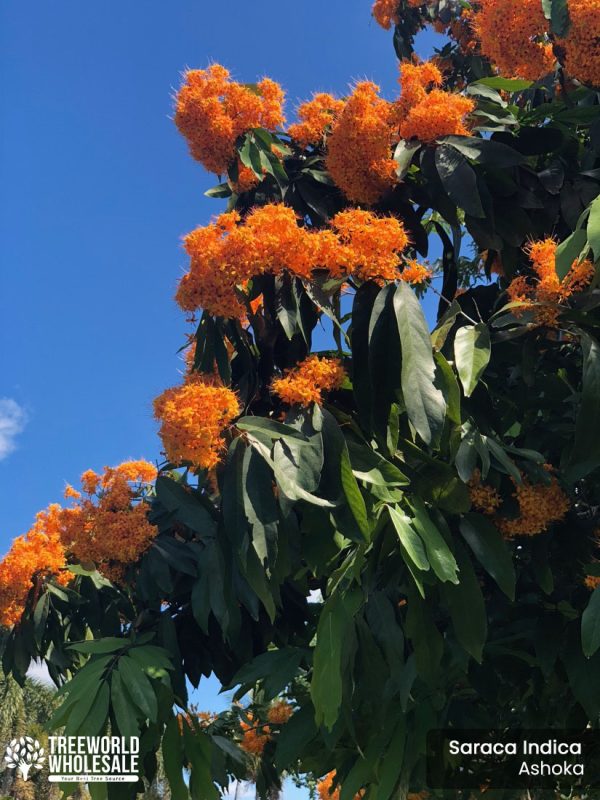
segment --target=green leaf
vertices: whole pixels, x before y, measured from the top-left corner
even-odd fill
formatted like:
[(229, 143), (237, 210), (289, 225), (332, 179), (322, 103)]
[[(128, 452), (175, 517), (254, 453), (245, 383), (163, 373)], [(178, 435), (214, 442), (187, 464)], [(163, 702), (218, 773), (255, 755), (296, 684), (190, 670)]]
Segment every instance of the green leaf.
[(118, 672), (114, 671), (111, 676), (110, 688), (112, 709), (118, 726), (119, 732), (122, 736), (131, 737), (139, 735), (139, 730), (136, 718), (136, 710), (132, 700), (127, 693), (120, 676)]
[(313, 675), (310, 688), (311, 697), (315, 710), (315, 721), (317, 726), (324, 725), (328, 730), (332, 729), (339, 716), (343, 693), (342, 674), (345, 666), (343, 658), (345, 641), (354, 623), (353, 618), (362, 601), (361, 593), (357, 590), (344, 593), (337, 591), (326, 601), (321, 613), (317, 630), (316, 643), (313, 659)]
[(399, 486), (408, 484), (409, 480), (397, 467), (374, 451), (366, 444), (361, 444), (348, 438), (347, 445), (353, 473), (356, 478), (366, 483), (381, 486)]
[(433, 619), (432, 611), (423, 599), (416, 594), (413, 590), (409, 590), (406, 621), (406, 632), (413, 644), (417, 673), (424, 681), (430, 685), (436, 684), (444, 648), (444, 643), (441, 635)]
[(446, 407), (442, 392), (434, 386), (435, 368), (430, 335), (421, 304), (412, 290), (406, 283), (400, 283), (394, 295), (394, 307), (402, 349), (401, 386), (409, 420), (426, 444), (432, 444), (438, 441), (444, 424)]
[(501, 91), (505, 91), (513, 93), (519, 92), (527, 89), (533, 86), (533, 82), (528, 80), (518, 79), (510, 79), (499, 77), (488, 77), (477, 80), (475, 83), (490, 87)]
[(106, 685), (104, 681), (95, 681), (85, 693), (79, 692), (77, 695), (77, 701), (72, 705), (65, 728), (66, 735), (76, 735), (79, 731), (80, 726), (84, 723), (94, 705), (97, 696), (101, 688)]
[(238, 685), (251, 687), (260, 681), (264, 702), (268, 702), (282, 692), (285, 687), (289, 684), (296, 675), (304, 654), (303, 650), (293, 647), (285, 647), (277, 650), (270, 650), (257, 656), (250, 662), (242, 667), (235, 675), (227, 687), (223, 687), (227, 690), (231, 689)]
[(457, 150), (463, 155), (479, 164), (490, 164), (497, 168), (505, 168), (522, 164), (525, 160), (524, 156), (516, 150), (502, 143), (490, 139), (462, 136), (446, 136), (442, 141)]
[(442, 144), (435, 149), (435, 163), (439, 177), (446, 192), (453, 202), (471, 216), (477, 218), (484, 218), (485, 214), (477, 185), (477, 177), (475, 172), (464, 156), (451, 146)]
[(555, 267), (557, 275), (561, 281), (563, 280), (571, 268), (574, 261), (578, 259), (586, 245), (588, 238), (588, 234), (583, 230), (579, 229), (575, 231), (557, 247), (555, 261)]
[(511, 555), (502, 536), (495, 526), (483, 516), (475, 513), (468, 513), (460, 523), (460, 530), (479, 562), (510, 600), (514, 600), (515, 594), (516, 574)]
[(185, 717), (182, 721), (183, 739), (185, 755), (191, 768), (189, 783), (190, 794), (193, 800), (218, 800), (220, 795), (212, 779), (211, 764), (212, 749), (209, 737), (200, 730), (192, 731), (188, 721)]
[(170, 787), (172, 800), (188, 800), (189, 795), (187, 787), (182, 774), (184, 754), (181, 739), (178, 720), (175, 716), (171, 716), (166, 726), (162, 742), (162, 751), (165, 773)]
[(566, 35), (570, 26), (570, 18), (567, 0), (542, 0), (542, 6), (546, 17), (551, 23), (551, 33), (560, 38), (564, 38)]
[(588, 658), (592, 657), (600, 647), (600, 586), (593, 591), (588, 604), (582, 615), (581, 626), (583, 653)]
[(204, 193), (206, 197), (215, 198), (225, 198), (230, 197), (232, 193), (231, 188), (229, 184), (225, 182), (226, 183), (221, 183), (209, 189)]
[(130, 639), (114, 637), (106, 637), (106, 638), (95, 640), (88, 640), (67, 646), (67, 649), (71, 649), (86, 654), (97, 654), (116, 653), (132, 644)]
[(600, 395), (600, 344), (597, 340), (586, 334), (582, 334), (581, 343), (583, 354), (583, 382), (581, 398), (577, 413), (574, 444), (570, 454), (566, 477), (569, 481), (574, 481), (586, 476), (600, 464), (600, 415), (598, 411), (598, 399)]
[(397, 509), (391, 506), (387, 506), (388, 512), (401, 544), (404, 550), (413, 564), (418, 570), (425, 571), (429, 570), (430, 565), (426, 555), (423, 543), (421, 539), (413, 528), (411, 519), (406, 515)]
[(173, 670), (174, 666), (167, 650), (162, 647), (151, 645), (145, 645), (141, 646), (135, 646), (128, 651), (127, 655), (135, 661), (140, 667), (146, 671), (158, 668), (168, 670)]
[(454, 342), (454, 353), (456, 366), (466, 397), (470, 397), (489, 363), (491, 355), (491, 344), (489, 330), (485, 323), (479, 323), (475, 325), (467, 325), (462, 327), (457, 331)]
[(152, 685), (147, 677), (135, 661), (126, 655), (119, 659), (118, 666), (118, 672), (129, 695), (135, 704), (145, 717), (152, 722), (156, 721), (158, 712), (158, 708), (156, 696)]
[(409, 503), (414, 514), (413, 525), (424, 543), (428, 561), (439, 580), (443, 582), (448, 581), (458, 584), (457, 569), (457, 563), (446, 541), (429, 515), (423, 502), (415, 496)]
[(407, 737), (406, 717), (402, 715), (398, 717), (398, 721), (390, 742), (386, 755), (383, 757), (379, 771), (376, 800), (389, 800), (400, 776), (404, 762), (403, 756)]
[(160, 475), (157, 479), (155, 486), (157, 498), (167, 511), (174, 513), (177, 520), (198, 533), (213, 535), (215, 530), (215, 523), (210, 513), (197, 497), (193, 490), (164, 475)]
[(471, 563), (463, 548), (457, 547), (456, 551), (460, 573), (460, 581), (457, 585), (445, 584), (441, 587), (441, 591), (449, 610), (456, 637), (465, 650), (480, 664), (487, 633), (487, 619), (485, 603), (479, 581)]
[(397, 163), (396, 174), (400, 180), (405, 176), (409, 169), (415, 152), (422, 146), (421, 142), (408, 142), (405, 140), (400, 140), (395, 150), (393, 158)]
[(587, 226), (587, 240), (593, 252), (595, 261), (600, 260), (600, 196), (593, 201), (590, 207), (590, 211)]
[(242, 417), (236, 423), (236, 427), (241, 430), (255, 434), (259, 437), (262, 434), (274, 441), (280, 439), (308, 443), (308, 438), (301, 432), (290, 426), (269, 418), (253, 417)]
[(317, 736), (317, 730), (314, 720), (314, 711), (310, 705), (305, 705), (290, 718), (277, 738), (275, 757), (275, 766), (279, 772), (295, 765), (297, 761), (303, 754), (307, 745)]

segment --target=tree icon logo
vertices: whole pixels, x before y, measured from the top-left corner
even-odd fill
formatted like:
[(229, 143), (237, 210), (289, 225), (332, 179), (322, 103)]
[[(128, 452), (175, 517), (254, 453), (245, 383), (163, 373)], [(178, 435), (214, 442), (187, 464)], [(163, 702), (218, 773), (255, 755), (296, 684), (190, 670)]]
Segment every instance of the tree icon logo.
[(7, 766), (11, 769), (18, 769), (23, 780), (27, 782), (30, 771), (33, 768), (38, 770), (42, 768), (45, 760), (44, 749), (40, 744), (38, 740), (28, 736), (21, 736), (23, 737), (13, 739), (6, 748), (5, 759)]

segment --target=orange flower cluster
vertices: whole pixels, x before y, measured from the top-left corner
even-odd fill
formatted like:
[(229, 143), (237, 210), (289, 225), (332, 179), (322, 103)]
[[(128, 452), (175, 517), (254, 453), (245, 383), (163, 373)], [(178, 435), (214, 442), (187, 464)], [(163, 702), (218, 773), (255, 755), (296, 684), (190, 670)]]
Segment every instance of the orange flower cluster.
[(149, 506), (144, 501), (138, 502), (144, 493), (145, 485), (155, 480), (157, 471), (153, 464), (143, 460), (125, 462), (114, 468), (106, 467), (102, 476), (89, 469), (81, 477), (81, 485), (87, 496), (81, 500), (81, 494), (68, 485), (64, 495), (76, 501), (73, 507), (61, 509), (60, 520), (62, 542), (67, 552), (80, 563), (93, 563), (105, 575), (115, 582), (122, 580), (126, 566), (136, 562), (148, 548), (158, 532), (155, 526), (149, 523), (147, 517)]
[(584, 578), (584, 583), (587, 588), (593, 591), (599, 587), (600, 587), (600, 576), (595, 576), (589, 575)]
[(174, 464), (190, 463), (197, 467), (210, 469), (218, 463), (224, 444), (222, 432), (239, 415), (241, 410), (236, 394), (231, 390), (219, 384), (217, 380), (202, 375), (182, 385), (165, 390), (154, 402), (155, 418), (161, 422), (160, 434), (167, 457)]
[(400, 276), (400, 279), (412, 285), (418, 285), (430, 280), (433, 274), (432, 270), (428, 268), (425, 265), (418, 263), (414, 258), (406, 261), (405, 265)]
[(300, 122), (290, 125), (288, 129), (289, 136), (304, 147), (319, 144), (336, 117), (344, 108), (345, 102), (335, 98), (327, 93), (316, 93), (312, 99), (300, 105), (297, 112)]
[(371, 205), (378, 201), (396, 182), (396, 164), (390, 155), (394, 136), (395, 106), (379, 96), (379, 87), (371, 82), (365, 81), (357, 84), (334, 123), (328, 141), (328, 152), (326, 158), (326, 166), (336, 184), (350, 201)]
[(473, 20), (474, 31), (479, 39), (482, 53), (489, 58), (502, 74), (508, 77), (518, 77), (530, 80), (537, 80), (552, 71), (555, 60), (551, 45), (545, 41), (548, 23), (544, 15), (542, 4), (539, 0), (479, 0), (478, 9)]
[(15, 539), (9, 551), (0, 563), (0, 625), (9, 627), (19, 622), (29, 593), (36, 578), (43, 579), (53, 578), (65, 586), (73, 576), (64, 571), (66, 564), (66, 556), (60, 534), (60, 506), (52, 505), (47, 510), (37, 514), (35, 523), (28, 533)]
[(446, 92), (439, 88), (444, 81), (438, 66), (432, 62), (426, 62), (419, 64), (404, 60), (401, 65), (400, 83), (401, 87), (401, 94), (398, 106), (400, 113), (400, 125), (399, 130), (401, 138), (406, 139), (416, 138), (424, 142), (431, 142), (446, 135), (471, 135), (465, 124), (465, 117), (474, 110), (475, 105), (472, 100), (462, 95)]
[(372, 7), (372, 12), (373, 16), (379, 25), (388, 31), (392, 26), (399, 23), (399, 10), (400, 0), (376, 0)]
[(586, 288), (594, 277), (594, 267), (589, 260), (580, 261), (575, 260), (566, 276), (561, 281), (556, 273), (555, 261), (558, 244), (554, 239), (550, 238), (529, 244), (527, 251), (531, 261), (536, 278), (534, 282), (525, 276), (519, 276), (512, 280), (507, 290), (510, 301), (530, 304), (537, 303), (542, 305), (535, 308), (535, 320), (538, 325), (557, 326), (560, 305), (570, 297)]
[[(241, 225), (239, 214), (232, 212), (223, 214), (213, 223), (195, 230), (185, 238), (185, 247), (191, 258), (190, 270), (180, 281), (176, 298), (183, 310), (192, 312), (201, 307), (213, 315), (243, 319), (247, 311), (238, 298), (238, 290), (243, 288), (251, 277), (266, 273), (279, 274), (284, 270), (307, 280), (315, 269), (326, 269), (333, 277), (355, 274), (363, 280), (392, 280), (399, 277), (398, 268), (401, 253), (408, 244), (408, 238), (401, 222), (391, 217), (381, 217), (364, 210), (349, 209), (338, 214), (331, 220), (331, 229), (315, 230), (301, 226), (292, 208), (277, 204), (269, 204), (252, 210)], [(409, 271), (417, 277), (421, 281), (423, 276)]]
[(320, 780), (317, 784), (317, 792), (320, 800), (339, 800), (340, 796), (340, 789), (338, 785), (333, 790), (333, 785), (336, 774), (335, 771), (331, 771)]
[(526, 477), (522, 475), (522, 484), (515, 484), (514, 497), (518, 500), (519, 510), (519, 516), (513, 519), (497, 517), (496, 523), (504, 535), (510, 537), (517, 535), (533, 535), (545, 532), (552, 523), (562, 520), (568, 512), (570, 505), (569, 499), (558, 483), (557, 479), (553, 475), (549, 485), (543, 484), (531, 484)]
[[(145, 461), (128, 461), (114, 468), (106, 468), (102, 476), (88, 469), (81, 477), (82, 489), (88, 496), (82, 500), (82, 494), (71, 486), (66, 487), (64, 496), (75, 501), (74, 506), (65, 508), (55, 503), (37, 514), (35, 523), (27, 534), (14, 540), (9, 552), (0, 563), (0, 624), (10, 626), (19, 622), (27, 596), (35, 578), (52, 578), (65, 586), (74, 577), (66, 570), (67, 560), (72, 559), (85, 563), (93, 562), (107, 577), (120, 577), (126, 565), (137, 561), (156, 535), (157, 529), (146, 520), (148, 505), (143, 502), (136, 502), (142, 494), (143, 484), (153, 481), (156, 476), (156, 467)], [(91, 499), (97, 493), (96, 502)]]
[(240, 720), (240, 727), (242, 731), (242, 739), (239, 746), (246, 752), (252, 755), (259, 756), (262, 754), (267, 743), (271, 738), (271, 732), (269, 726), (260, 724), (253, 714), (249, 713), (247, 715), (249, 721)]
[(285, 377), (273, 380), (272, 389), (285, 403), (306, 406), (322, 402), (322, 392), (339, 388), (344, 382), (346, 374), (339, 360), (332, 358), (320, 358), (314, 354), (309, 356), (296, 367), (288, 371)]
[(558, 44), (565, 50), (565, 67), (568, 73), (582, 82), (595, 86), (600, 86), (600, 0), (577, 0), (568, 4), (571, 24), (565, 39), (558, 40)]
[(230, 71), (215, 63), (206, 70), (190, 70), (185, 73), (184, 82), (176, 97), (175, 123), (187, 141), (192, 155), (209, 171), (219, 174), (226, 172), (235, 156), (235, 145), (237, 138), (252, 129), (261, 127), (272, 129), (284, 123), (283, 109), (284, 93), (278, 84), (267, 78), (260, 81), (254, 88), (230, 80)]
[(293, 709), (291, 705), (285, 701), (281, 700), (276, 702), (268, 709), (267, 718), (270, 723), (280, 725), (284, 724), (289, 720), (293, 713)]
[(501, 498), (496, 489), (489, 485), (482, 484), (480, 470), (476, 468), (471, 479), (468, 483), (471, 502), (475, 509), (487, 515), (494, 515), (501, 504)]

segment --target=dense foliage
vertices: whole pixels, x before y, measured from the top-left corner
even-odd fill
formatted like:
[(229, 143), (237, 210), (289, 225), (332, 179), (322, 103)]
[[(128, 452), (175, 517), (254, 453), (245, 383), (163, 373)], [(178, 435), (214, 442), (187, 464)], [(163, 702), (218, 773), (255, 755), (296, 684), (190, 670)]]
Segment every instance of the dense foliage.
[[(176, 100), (175, 122), (197, 160), (223, 178), (208, 195), (228, 201), (225, 212), (184, 238), (191, 265), (177, 289), (177, 302), (198, 327), (184, 344), (184, 379), (155, 400), (166, 463), (131, 462), (82, 477), (81, 491), (68, 487), (69, 506), (50, 506), (0, 564), (0, 612), (6, 629), (3, 668), (22, 680), (32, 657), (44, 659), (65, 700), (52, 721), (68, 733), (141, 735), (145, 776), (152, 781), (160, 748), (173, 799), (216, 797), (233, 777), (254, 779), (263, 797), (278, 787), (284, 773), (318, 778), (321, 798), (384, 800), (441, 796), (425, 786), (425, 736), (431, 728), (598, 727), (600, 720), (600, 566), (597, 560), (600, 524), (600, 320), (597, 263), (600, 259), (600, 6), (597, 0), (376, 1), (373, 13), (384, 28), (392, 28), (400, 67), (399, 96), (388, 101), (371, 82), (358, 82), (344, 99), (318, 93), (298, 109), (296, 122), (285, 129), (282, 89), (268, 78), (257, 84), (237, 84), (221, 65), (187, 72)], [(213, 672), (244, 701), (215, 718), (188, 708), (187, 691)], [(429, 62), (413, 57), (414, 37), (428, 24), (447, 34), (447, 43)], [(424, 315), (422, 298), (437, 292), (440, 310), (432, 333)], [(321, 325), (331, 348), (315, 355), (312, 344)], [(484, 787), (464, 797), (516, 797)], [(111, 784), (109, 796), (127, 795), (126, 784)], [(107, 785), (93, 784), (93, 797), (104, 796)]]

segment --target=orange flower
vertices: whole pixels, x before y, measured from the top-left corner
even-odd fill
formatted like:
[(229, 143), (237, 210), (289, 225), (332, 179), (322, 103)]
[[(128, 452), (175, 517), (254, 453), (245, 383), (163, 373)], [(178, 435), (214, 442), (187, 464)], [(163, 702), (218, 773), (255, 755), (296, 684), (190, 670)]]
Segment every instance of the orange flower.
[(60, 506), (54, 504), (37, 514), (35, 523), (28, 533), (15, 539), (9, 551), (0, 563), (0, 625), (9, 627), (16, 624), (20, 621), (28, 595), (36, 578), (43, 580), (53, 578), (65, 586), (73, 576), (65, 571), (66, 557), (60, 534)]
[(412, 259), (407, 261), (399, 277), (404, 282), (414, 285), (422, 284), (431, 279), (433, 273), (430, 269), (423, 265), (418, 263), (416, 259)]
[[(526, 477), (522, 474), (522, 484), (515, 484), (514, 496), (517, 500), (519, 507), (519, 516), (513, 519), (497, 517), (496, 522), (499, 529), (508, 537), (519, 535), (533, 535), (545, 532), (552, 523), (562, 520), (566, 515), (570, 507), (570, 500), (558, 483), (557, 479), (553, 475), (549, 484), (531, 484)], [(547, 465), (548, 472), (552, 468)]]
[(234, 190), (238, 193), (242, 193), (247, 192), (256, 187), (259, 183), (259, 179), (253, 170), (243, 164), (238, 159), (238, 176), (236, 181), (232, 184)]
[(600, 86), (600, 4), (598, 0), (577, 0), (569, 3), (569, 12), (571, 23), (565, 39), (559, 39), (557, 43), (565, 49), (565, 67), (569, 75), (583, 82), (596, 87)]
[(593, 576), (589, 575), (584, 578), (584, 583), (587, 588), (593, 591), (600, 586), (600, 576)]
[(432, 89), (424, 98), (409, 110), (400, 125), (400, 134), (402, 138), (407, 139), (415, 138), (425, 142), (432, 142), (439, 138), (450, 135), (458, 135), (467, 136), (472, 134), (465, 124), (465, 117), (475, 109), (475, 103), (470, 99), (461, 95), (450, 93), (437, 89)]
[(317, 784), (317, 790), (320, 800), (339, 800), (340, 796), (340, 791), (339, 787), (333, 788), (333, 784), (335, 777), (335, 770), (325, 775)]
[(154, 402), (155, 417), (161, 422), (160, 433), (167, 458), (172, 462), (178, 464), (189, 462), (197, 467), (210, 469), (218, 463), (224, 444), (222, 432), (239, 415), (241, 410), (236, 394), (229, 389), (208, 378), (198, 378), (183, 385), (165, 390)]
[[(280, 274), (284, 271), (307, 280), (317, 268), (328, 270), (333, 277), (355, 274), (362, 279), (392, 280), (396, 279), (400, 253), (408, 245), (408, 238), (401, 222), (392, 217), (380, 217), (366, 210), (350, 209), (339, 213), (331, 220), (331, 229), (317, 230), (301, 226), (293, 209), (280, 204), (269, 204), (253, 209), (240, 225), (237, 213), (222, 214), (214, 223), (194, 231), (185, 238), (185, 247), (191, 257), (190, 270), (181, 280), (175, 298), (185, 311), (194, 311), (201, 307), (216, 316), (244, 319), (246, 311), (235, 293), (243, 289), (249, 279), (262, 273)], [(253, 314), (261, 304), (254, 304)]]
[(541, 2), (537, 0), (479, 0), (478, 9), (474, 16), (473, 25), (476, 34), (480, 41), (481, 51), (497, 68), (506, 77), (518, 77), (530, 80), (536, 80), (546, 75), (553, 69), (554, 57), (551, 45), (544, 40), (548, 24), (545, 18)]
[(270, 723), (280, 725), (284, 724), (289, 720), (293, 713), (293, 709), (291, 705), (284, 701), (276, 701), (270, 708), (267, 714), (267, 718)]
[(318, 144), (323, 138), (326, 131), (344, 108), (345, 102), (335, 98), (331, 95), (326, 93), (314, 94), (313, 99), (300, 105), (297, 112), (300, 122), (291, 125), (288, 130), (290, 137), (304, 147)]
[(481, 483), (481, 474), (479, 469), (475, 469), (468, 484), (471, 502), (474, 508), (484, 514), (489, 515), (495, 514), (502, 501), (500, 495), (492, 486), (486, 485)]
[(271, 739), (270, 732), (270, 728), (266, 725), (262, 725), (255, 719), (251, 713), (247, 714), (249, 722), (240, 719), (240, 727), (243, 733), (242, 740), (240, 744), (241, 749), (250, 754), (257, 756), (261, 755), (267, 743)]
[(535, 320), (538, 325), (557, 326), (560, 307), (570, 296), (583, 290), (588, 286), (594, 275), (594, 267), (589, 260), (580, 261), (575, 260), (566, 276), (561, 281), (556, 272), (556, 253), (558, 244), (552, 237), (547, 239), (530, 243), (525, 249), (529, 256), (536, 277), (530, 280), (525, 276), (519, 276), (511, 281), (507, 290), (510, 300), (532, 304), (538, 303), (543, 305), (535, 308)]
[(401, 99), (399, 103), (403, 109), (407, 110), (425, 99), (428, 90), (442, 85), (443, 81), (442, 73), (436, 63), (432, 61), (420, 62), (405, 60), (399, 65), (400, 73), (399, 82), (401, 89)]
[(399, 24), (399, 10), (400, 0), (376, 0), (372, 7), (372, 12), (373, 16), (379, 25), (388, 31), (394, 23), (394, 25)]
[[(398, 278), (399, 255), (407, 247), (409, 240), (403, 224), (394, 217), (383, 217), (377, 216), (368, 211), (359, 209), (348, 209), (335, 215), (331, 221), (331, 225), (343, 247), (337, 249), (333, 256), (338, 258), (347, 274), (355, 274), (362, 280), (392, 281)], [(334, 263), (327, 264), (331, 272), (335, 272)]]
[(346, 374), (339, 360), (334, 358), (320, 358), (314, 354), (309, 356), (294, 368), (288, 371), (285, 377), (273, 380), (272, 390), (286, 403), (306, 406), (322, 402), (322, 391), (327, 391), (339, 388), (345, 380)]
[(238, 138), (251, 129), (262, 127), (272, 129), (284, 123), (283, 108), (284, 93), (279, 85), (267, 78), (257, 83), (255, 92), (247, 86), (231, 81), (229, 71), (220, 65), (215, 64), (204, 70), (190, 70), (185, 73), (184, 82), (176, 97), (175, 124), (187, 140), (192, 156), (203, 164), (207, 170), (219, 174), (226, 172), (235, 155), (235, 143)]
[(370, 82), (361, 82), (356, 85), (352, 94), (334, 123), (328, 141), (328, 151), (326, 159), (326, 166), (336, 184), (351, 201), (369, 204), (376, 203), (388, 189), (392, 188), (396, 181), (396, 164), (391, 157), (393, 135), (394, 105), (379, 97), (379, 87)]

